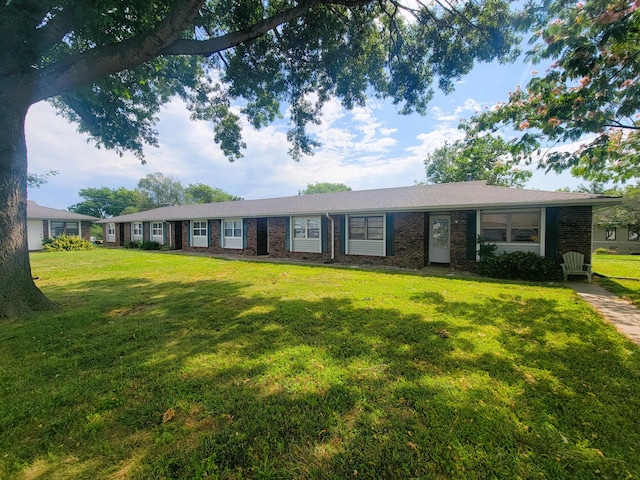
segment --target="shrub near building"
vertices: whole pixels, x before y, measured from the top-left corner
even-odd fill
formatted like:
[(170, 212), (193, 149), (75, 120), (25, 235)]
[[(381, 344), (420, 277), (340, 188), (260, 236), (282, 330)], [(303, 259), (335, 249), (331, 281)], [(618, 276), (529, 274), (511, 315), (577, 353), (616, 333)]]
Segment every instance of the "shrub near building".
[(476, 270), (480, 275), (493, 278), (508, 279), (516, 279), (532, 281), (539, 281), (562, 280), (562, 274), (561, 267), (551, 259), (540, 256), (532, 252), (528, 252), (516, 251), (517, 252), (506, 253), (498, 255), (485, 255), (476, 265)]
[(77, 236), (61, 235), (55, 238), (43, 240), (42, 251), (73, 251), (90, 250), (95, 248), (95, 245), (89, 241)]

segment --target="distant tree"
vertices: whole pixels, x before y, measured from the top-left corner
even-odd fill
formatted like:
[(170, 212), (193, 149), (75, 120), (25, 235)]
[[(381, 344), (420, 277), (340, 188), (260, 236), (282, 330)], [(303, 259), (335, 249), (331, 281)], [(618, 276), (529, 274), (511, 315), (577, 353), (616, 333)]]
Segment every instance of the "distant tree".
[(29, 188), (40, 188), (44, 184), (48, 182), (49, 177), (57, 175), (59, 172), (54, 170), (50, 170), (50, 171), (44, 174), (35, 174), (27, 173), (27, 184)]
[(595, 181), (586, 185), (584, 184), (579, 184), (575, 192), (583, 193), (600, 194), (604, 194), (606, 189), (605, 188), (605, 183), (601, 182), (595, 182)]
[(138, 189), (143, 195), (142, 205), (146, 206), (148, 201), (154, 207), (174, 205), (180, 205), (184, 203), (184, 189), (180, 181), (170, 176), (166, 176), (158, 172), (159, 173), (149, 174), (143, 178), (138, 183)]
[(196, 184), (190, 184), (184, 190), (185, 204), (199, 204), (243, 200), (243, 198), (228, 193), (219, 188), (213, 188), (207, 185), (200, 183)]
[(488, 184), (517, 187), (523, 187), (532, 175), (531, 171), (514, 167), (508, 163), (509, 145), (500, 137), (485, 136), (470, 145), (460, 141), (452, 144), (447, 143), (427, 156), (424, 162), (426, 171), (426, 175), (428, 183), (440, 183), (459, 182), (469, 180), (486, 180)]
[(351, 187), (348, 186), (342, 183), (317, 182), (314, 184), (307, 184), (307, 187), (303, 190), (299, 190), (298, 194), (301, 195), (324, 193), (336, 192), (351, 191)]
[(103, 240), (103, 229), (101, 224), (95, 224), (95, 223), (90, 226), (90, 235), (91, 237), (95, 237), (96, 240)]
[[(606, 191), (604, 183), (596, 182), (592, 182), (589, 184), (579, 184), (574, 190), (567, 186), (560, 188), (556, 189), (556, 191), (561, 192), (571, 192), (582, 193), (601, 194), (605, 194)], [(614, 194), (618, 194), (615, 191)]]
[(609, 190), (604, 193), (611, 195), (622, 195), (622, 204), (594, 211), (594, 224), (601, 225), (627, 227), (640, 227), (640, 184), (633, 186), (628, 186), (622, 190)]
[[(512, 145), (516, 161), (526, 160), (539, 162), (540, 167), (559, 172), (569, 170), (576, 176), (599, 182), (612, 180), (617, 182), (640, 177), (640, 44), (640, 2), (628, 0), (605, 1), (599, 0), (570, 1), (552, 0), (541, 5), (531, 2), (534, 13), (532, 48), (527, 55), (534, 64), (543, 61), (551, 64), (541, 76), (534, 72), (534, 77), (523, 89), (518, 86), (510, 93), (507, 101), (478, 115), (462, 125), (470, 139), (506, 127), (517, 132)], [(573, 152), (549, 148), (558, 144), (581, 141), (582, 145)]]
[(70, 207), (69, 211), (102, 218), (106, 218), (121, 215), (127, 208), (137, 208), (139, 200), (139, 194), (135, 191), (121, 187), (117, 189), (113, 189), (106, 187), (99, 187), (97, 188), (88, 188), (79, 190), (79, 196), (85, 200)]

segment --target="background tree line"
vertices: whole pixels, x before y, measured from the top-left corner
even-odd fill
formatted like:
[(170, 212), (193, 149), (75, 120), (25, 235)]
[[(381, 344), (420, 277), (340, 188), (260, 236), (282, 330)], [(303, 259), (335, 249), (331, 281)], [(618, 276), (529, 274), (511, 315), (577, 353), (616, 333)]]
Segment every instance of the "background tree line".
[[(184, 187), (179, 180), (161, 173), (154, 173), (146, 176), (139, 181), (136, 189), (97, 187), (81, 189), (79, 195), (83, 201), (69, 207), (69, 211), (101, 218), (108, 218), (152, 209), (164, 206), (211, 203), (243, 200), (242, 197), (230, 194), (219, 188), (215, 188), (201, 183), (193, 184)], [(341, 183), (321, 182), (307, 184), (306, 188), (298, 191), (298, 195), (347, 191), (351, 191), (351, 187)], [(30, 185), (34, 188), (38, 188), (46, 182), (46, 176), (33, 175), (40, 182)]]
[(138, 212), (164, 206), (203, 203), (208, 203), (243, 200), (243, 198), (226, 192), (219, 188), (215, 188), (201, 183), (193, 184), (184, 187), (179, 180), (161, 173), (152, 173), (139, 180), (136, 190), (130, 190), (123, 187), (114, 189), (107, 187), (87, 188), (79, 190), (79, 196), (85, 200), (69, 207), (69, 211), (101, 218), (106, 218)]

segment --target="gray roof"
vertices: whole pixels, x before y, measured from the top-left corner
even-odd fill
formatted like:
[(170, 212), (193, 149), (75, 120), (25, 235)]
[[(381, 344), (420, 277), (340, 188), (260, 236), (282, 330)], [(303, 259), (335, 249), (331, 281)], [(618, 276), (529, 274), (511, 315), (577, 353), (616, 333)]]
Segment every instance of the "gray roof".
[(195, 219), (242, 218), (301, 215), (372, 213), (381, 212), (436, 211), (533, 206), (570, 205), (608, 205), (620, 202), (618, 198), (595, 194), (541, 191), (487, 185), (485, 181), (464, 182), (380, 189), (293, 196), (267, 199), (171, 206), (101, 220), (99, 223), (114, 222), (122, 223), (127, 222), (161, 220), (169, 221)]
[(27, 219), (37, 219), (60, 220), (68, 220), (85, 221), (96, 222), (99, 218), (67, 211), (40, 206), (35, 201), (27, 200)]

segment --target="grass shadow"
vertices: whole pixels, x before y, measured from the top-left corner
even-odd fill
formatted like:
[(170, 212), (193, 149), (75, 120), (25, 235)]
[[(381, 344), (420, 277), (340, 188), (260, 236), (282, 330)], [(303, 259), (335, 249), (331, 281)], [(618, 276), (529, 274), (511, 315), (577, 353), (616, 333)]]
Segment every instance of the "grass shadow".
[[(303, 291), (306, 271), (276, 270), (257, 284), (243, 280), (153, 281), (145, 277), (112, 278), (47, 286), (47, 294), (66, 307), (66, 312), (45, 318), (41, 315), (9, 326), (0, 335), (2, 369), (0, 379), (2, 448), (8, 453), (3, 462), (6, 473), (38, 465), (44, 476), (162, 478), (361, 478), (596, 477), (596, 469), (610, 477), (640, 474), (640, 463), (631, 453), (640, 442), (640, 424), (626, 412), (640, 407), (638, 350), (610, 331), (588, 307), (536, 296), (528, 285), (514, 284), (511, 290), (488, 291), (498, 283), (472, 280), (389, 277), (403, 289), (380, 286), (383, 276), (358, 276), (348, 282), (317, 270), (310, 291)], [(48, 456), (48, 467), (37, 462)], [(296, 285), (293, 293), (282, 285)]]

